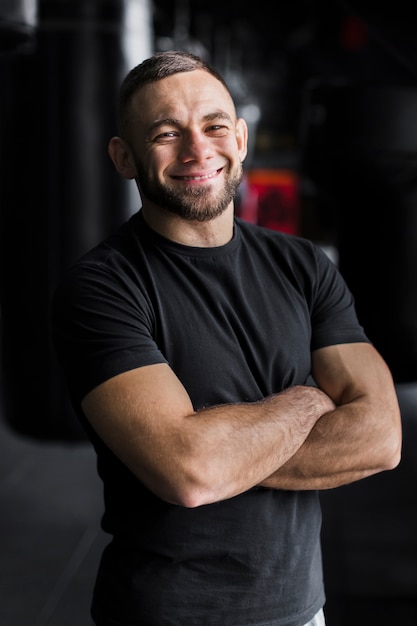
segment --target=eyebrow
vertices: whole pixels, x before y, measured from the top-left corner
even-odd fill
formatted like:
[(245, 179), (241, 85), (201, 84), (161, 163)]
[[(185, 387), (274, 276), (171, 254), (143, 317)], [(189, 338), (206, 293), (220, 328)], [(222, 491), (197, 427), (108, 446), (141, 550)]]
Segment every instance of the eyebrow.
[[(148, 132), (152, 132), (157, 128), (163, 125), (167, 125), (179, 127), (183, 125), (181, 121), (178, 118), (168, 117), (166, 118), (158, 119), (151, 123), (149, 127)], [(217, 119), (221, 119), (226, 120), (231, 122), (233, 121), (229, 114), (224, 111), (220, 110), (216, 110), (203, 116), (203, 121), (212, 121)]]

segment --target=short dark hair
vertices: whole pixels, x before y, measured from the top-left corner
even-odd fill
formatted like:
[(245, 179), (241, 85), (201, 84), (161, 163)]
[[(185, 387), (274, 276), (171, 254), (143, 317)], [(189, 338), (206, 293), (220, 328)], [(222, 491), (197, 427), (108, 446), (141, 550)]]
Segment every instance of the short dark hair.
[(143, 61), (128, 72), (121, 85), (119, 96), (119, 131), (122, 136), (125, 132), (128, 122), (128, 112), (131, 99), (134, 93), (143, 86), (160, 80), (172, 75), (183, 72), (188, 72), (200, 69), (207, 72), (221, 82), (231, 97), (230, 91), (226, 82), (219, 72), (207, 62), (200, 57), (187, 51), (175, 50), (171, 50), (156, 53)]

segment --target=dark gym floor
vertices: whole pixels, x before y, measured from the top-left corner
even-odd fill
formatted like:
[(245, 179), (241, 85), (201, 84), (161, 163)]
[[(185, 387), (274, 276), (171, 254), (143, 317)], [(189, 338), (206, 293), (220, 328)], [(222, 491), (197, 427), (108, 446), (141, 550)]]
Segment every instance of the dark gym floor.
[[(87, 442), (63, 444), (37, 441), (12, 432), (4, 420), (0, 420), (0, 626), (92, 626), (89, 609), (95, 574), (102, 548), (108, 539), (99, 526), (102, 507), (101, 485), (95, 471), (95, 455)], [(417, 626), (417, 384), (400, 386), (399, 394), (404, 426), (404, 450), (402, 463), (397, 469), (345, 487), (322, 493), (324, 519), (323, 528), (323, 545), (328, 593), (327, 626)]]
[(89, 609), (95, 573), (102, 548), (108, 537), (100, 530), (101, 500), (101, 486), (95, 471), (95, 457), (92, 449), (88, 443), (57, 444), (24, 438), (11, 432), (4, 422), (0, 422), (0, 626), (90, 626)]

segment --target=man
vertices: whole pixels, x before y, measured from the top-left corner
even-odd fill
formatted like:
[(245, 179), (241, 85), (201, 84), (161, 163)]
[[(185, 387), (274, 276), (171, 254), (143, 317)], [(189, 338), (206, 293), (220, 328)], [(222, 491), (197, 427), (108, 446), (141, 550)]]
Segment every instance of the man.
[(121, 177), (136, 180), (143, 206), (120, 230), (80, 260), (66, 275), (56, 292), (53, 308), (53, 335), (75, 408), (97, 451), (98, 471), (104, 483), (105, 510), (102, 525), (113, 537), (101, 559), (91, 612), (97, 626), (298, 626), (323, 623), (324, 595), (321, 564), (319, 490), (332, 488), (396, 467), (400, 460), (401, 432), (399, 409), (390, 372), (357, 321), (352, 297), (334, 265), (319, 248), (307, 240), (245, 223), (234, 216), (233, 200), (240, 182), (247, 144), (247, 128), (243, 119), (237, 119), (233, 100), (222, 78), (200, 59), (185, 52), (158, 53), (129, 72), (122, 86), (120, 97), (120, 135), (109, 140), (109, 153)]

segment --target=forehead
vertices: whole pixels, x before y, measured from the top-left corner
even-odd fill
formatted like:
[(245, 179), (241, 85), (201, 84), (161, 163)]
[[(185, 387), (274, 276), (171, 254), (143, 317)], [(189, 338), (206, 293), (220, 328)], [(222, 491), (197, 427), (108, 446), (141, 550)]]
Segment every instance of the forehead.
[(222, 83), (210, 74), (202, 70), (196, 70), (189, 72), (183, 72), (162, 79), (156, 82), (144, 86), (132, 96), (132, 114), (144, 123), (151, 123), (155, 120), (170, 117), (178, 119), (187, 119), (191, 117), (207, 115), (214, 111), (224, 111), (232, 120), (236, 117), (234, 104), (230, 95)]

